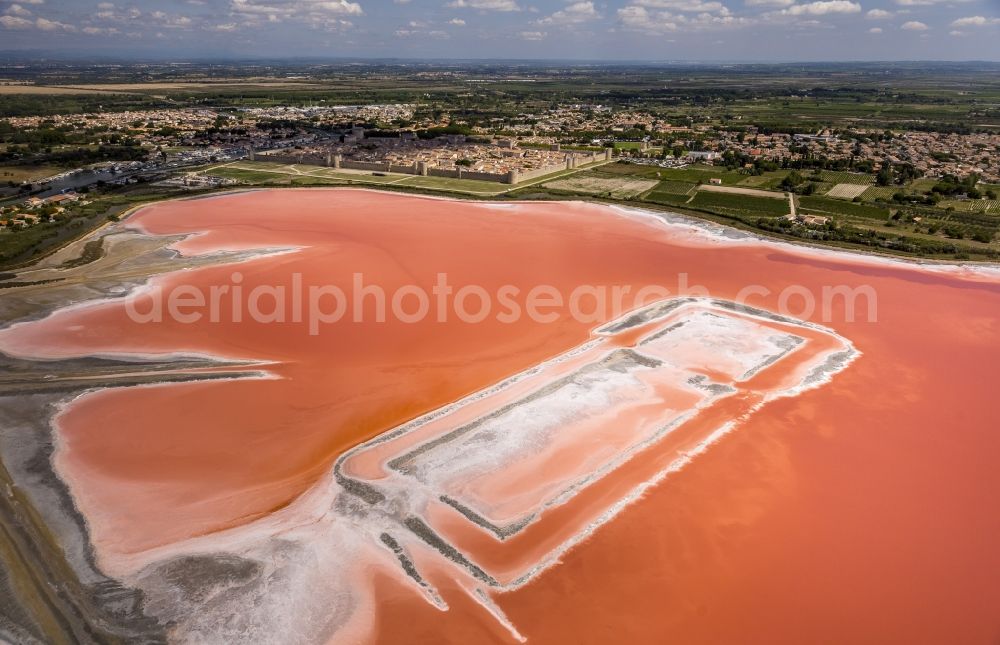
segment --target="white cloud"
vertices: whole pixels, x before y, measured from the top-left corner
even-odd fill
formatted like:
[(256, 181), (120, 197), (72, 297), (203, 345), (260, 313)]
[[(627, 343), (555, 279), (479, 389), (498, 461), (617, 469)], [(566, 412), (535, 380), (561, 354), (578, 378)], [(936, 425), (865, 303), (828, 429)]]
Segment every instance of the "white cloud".
[(901, 26), (901, 29), (909, 31), (925, 31), (929, 29), (928, 25), (922, 22), (918, 21), (908, 21)]
[(637, 31), (655, 34), (664, 34), (682, 30), (687, 31), (704, 31), (737, 27), (753, 24), (752, 20), (745, 18), (741, 18), (730, 15), (729, 10), (724, 7), (716, 14), (705, 12), (693, 16), (667, 11), (649, 11), (646, 7), (636, 4), (624, 7), (618, 10), (617, 15), (619, 21), (626, 30)]
[(600, 17), (596, 10), (592, 1), (586, 0), (573, 3), (547, 17), (541, 19), (536, 22), (541, 25), (572, 25), (596, 19)]
[(18, 30), (25, 29), (29, 29), (35, 26), (33, 22), (24, 18), (15, 16), (3, 15), (5, 16), (0, 16), (0, 24), (6, 29), (14, 29)]
[(171, 15), (161, 11), (155, 11), (150, 14), (150, 17), (164, 27), (185, 29), (190, 27), (193, 23), (192, 19), (186, 16), (180, 15)]
[(720, 2), (716, 1), (692, 0), (636, 0), (634, 4), (650, 8), (666, 9), (683, 12), (705, 12), (729, 14), (728, 8)]
[(782, 14), (796, 16), (804, 15), (817, 16), (833, 14), (849, 14), (858, 13), (863, 9), (859, 3), (848, 0), (821, 0), (811, 3), (799, 5), (794, 5), (781, 11)]
[(44, 4), (44, 0), (20, 0), (20, 4), (39, 5)]
[(466, 25), (466, 21), (462, 19), (456, 18), (454, 18), (450, 20), (449, 19), (448, 24), (456, 26), (464, 26)]
[(100, 2), (97, 6), (98, 9), (107, 10), (109, 10), (114, 9), (115, 5), (111, 2)]
[(43, 18), (37, 18), (35, 22), (35, 27), (40, 30), (45, 31), (76, 31), (76, 28), (68, 24)]
[(883, 33), (883, 29), (878, 27), (877, 27), (867, 30), (872, 34), (879, 34)]
[(879, 9), (872, 9), (866, 13), (866, 18), (874, 20), (891, 18), (893, 15), (893, 13), (885, 10)]
[(518, 33), (518, 37), (522, 40), (531, 41), (538, 41), (542, 40), (547, 36), (547, 32), (541, 31), (522, 31)]
[[(640, 30), (653, 30), (652, 21), (648, 11), (644, 7), (632, 5), (621, 8), (617, 10), (617, 17), (624, 27)], [(676, 23), (670, 26), (671, 30), (676, 29)]]
[(963, 2), (969, 2), (974, 0), (895, 0), (895, 4), (902, 6), (928, 6), (936, 4), (944, 4), (946, 3), (951, 4)]
[(20, 16), (4, 15), (0, 17), (0, 26), (6, 29), (15, 30), (21, 30), (36, 29), (41, 31), (52, 32), (58, 31), (69, 32), (76, 32), (77, 28), (72, 25), (40, 17), (36, 18), (34, 21)]
[(212, 31), (227, 33), (235, 31), (240, 27), (235, 23), (224, 23), (222, 24), (215, 25), (209, 28)]
[(745, 3), (748, 6), (762, 6), (785, 7), (792, 6), (795, 2), (795, 0), (746, 0)]
[(966, 33), (958, 30), (954, 30), (949, 32), (949, 36), (950, 35), (954, 37), (962, 37), (966, 35)]
[(295, 18), (314, 24), (328, 19), (332, 16), (353, 15), (362, 15), (363, 11), (360, 4), (346, 0), (231, 0), (230, 7), (232, 13), (246, 17), (257, 17), (264, 16), (271, 20), (271, 16), (278, 18)]
[(972, 16), (955, 20), (950, 24), (954, 27), (985, 26), (997, 25), (1000, 24), (1000, 18), (987, 18), (983, 16)]
[(17, 16), (24, 17), (32, 15), (32, 12), (26, 9), (19, 4), (12, 4), (5, 13), (12, 16)]
[(487, 11), (509, 12), (520, 11), (521, 9), (515, 0), (454, 0), (445, 6), (452, 8), (469, 8)]

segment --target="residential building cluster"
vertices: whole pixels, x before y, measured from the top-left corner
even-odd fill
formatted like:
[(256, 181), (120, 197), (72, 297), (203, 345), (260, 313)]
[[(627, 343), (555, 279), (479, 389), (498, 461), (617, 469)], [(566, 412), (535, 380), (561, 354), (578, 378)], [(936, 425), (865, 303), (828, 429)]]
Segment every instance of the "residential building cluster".
[(74, 203), (85, 204), (89, 202), (82, 200), (82, 196), (74, 192), (55, 194), (45, 198), (31, 197), (21, 204), (15, 204), (0, 208), (0, 230), (24, 228), (53, 218), (65, 211), (68, 206)]
[(993, 183), (1000, 182), (1000, 134), (975, 133), (963, 134), (924, 132), (907, 132), (886, 137), (882, 131), (861, 131), (851, 134), (834, 135), (827, 132), (814, 135), (759, 134), (752, 130), (748, 133), (718, 132), (715, 137), (701, 142), (706, 146), (720, 152), (735, 151), (751, 157), (779, 162), (799, 160), (805, 157), (865, 161), (871, 161), (877, 169), (883, 162), (912, 164), (923, 176), (940, 177), (946, 174), (964, 177), (974, 173), (980, 175), (982, 181)]

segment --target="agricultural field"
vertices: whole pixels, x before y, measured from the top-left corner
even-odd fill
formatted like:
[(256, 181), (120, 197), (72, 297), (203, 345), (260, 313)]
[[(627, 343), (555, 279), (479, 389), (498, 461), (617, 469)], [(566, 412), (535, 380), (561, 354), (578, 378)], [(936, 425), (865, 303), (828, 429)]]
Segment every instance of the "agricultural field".
[(711, 179), (716, 178), (721, 179), (723, 185), (738, 185), (746, 176), (740, 173), (728, 171), (721, 168), (717, 168), (690, 166), (685, 168), (667, 169), (660, 169), (660, 178), (667, 180), (683, 181), (695, 183), (709, 183)]
[(112, 92), (112, 90), (106, 90), (87, 88), (73, 88), (50, 86), (26, 85), (0, 85), (0, 95), (39, 95), (43, 96), (64, 95), (69, 95), (89, 93), (99, 93), (105, 91)]
[(850, 200), (859, 197), (869, 189), (865, 185), (849, 183), (838, 183), (826, 193), (827, 197)]
[(356, 181), (362, 181), (366, 183), (384, 184), (385, 183), (393, 183), (401, 180), (401, 175), (377, 175), (367, 172), (351, 172), (322, 168), (308, 167), (307, 173), (311, 175), (340, 180), (345, 182)]
[(270, 185), (291, 184), (291, 176), (287, 173), (279, 173), (263, 169), (259, 170), (255, 170), (238, 166), (218, 166), (204, 173), (205, 174), (214, 177), (221, 177), (225, 179), (233, 179), (251, 184), (266, 184)]
[(669, 206), (676, 206), (678, 207), (686, 205), (691, 198), (685, 194), (679, 194), (668, 192), (663, 192), (656, 189), (643, 196), (643, 201), (658, 204)]
[(701, 191), (688, 203), (691, 207), (709, 210), (728, 215), (748, 217), (753, 216), (781, 216), (789, 214), (789, 205), (787, 200), (728, 193)]
[(493, 182), (476, 180), (426, 176), (408, 176), (403, 179), (392, 183), (403, 186), (419, 187), (438, 190), (463, 192), (486, 195), (494, 195), (511, 190), (514, 186)]
[(666, 205), (679, 206), (685, 204), (690, 198), (696, 187), (696, 185), (692, 183), (669, 180), (658, 182), (655, 188), (644, 196), (645, 201)]
[(896, 193), (900, 191), (902, 187), (882, 186), (870, 186), (863, 191), (860, 196), (865, 201), (890, 201)]
[(800, 196), (798, 202), (800, 211), (814, 214), (831, 215), (839, 215), (869, 219), (886, 220), (890, 214), (888, 209), (867, 204), (858, 204), (841, 200), (824, 197), (808, 196)]
[(581, 173), (545, 183), (544, 187), (555, 190), (561, 190), (586, 194), (601, 194), (618, 199), (631, 199), (649, 190), (659, 183), (655, 180), (629, 177), (602, 176), (595, 173)]
[(910, 183), (909, 188), (916, 193), (927, 193), (940, 181), (936, 178), (924, 177), (916, 179)]
[(979, 200), (945, 200), (939, 203), (939, 207), (945, 209), (952, 208), (956, 211), (963, 212), (976, 212), (983, 213), (1000, 214), (1000, 200), (977, 199)]
[(778, 187), (781, 182), (790, 172), (782, 169), (778, 171), (769, 171), (759, 175), (746, 175), (737, 185), (753, 188), (773, 189)]
[(700, 191), (734, 194), (773, 199), (787, 199), (786, 192), (770, 191), (739, 186), (735, 187), (731, 186), (721, 186), (715, 185), (703, 184), (696, 187)]
[(715, 168), (708, 166), (700, 166), (694, 165), (683, 168), (666, 168), (621, 162), (601, 165), (601, 173), (630, 175), (654, 179), (671, 180), (692, 183), (708, 183), (713, 178), (720, 178), (724, 185), (736, 185), (747, 177), (740, 173), (728, 171), (723, 168)]
[(359, 171), (339, 170), (320, 166), (298, 165), (286, 165), (269, 162), (254, 162), (237, 163), (213, 167), (205, 171), (206, 174), (235, 179), (249, 183), (274, 185), (359, 184), (386, 185), (391, 184), (448, 191), (487, 195), (499, 194), (513, 188), (508, 185), (484, 181), (443, 177), (419, 176), (400, 174), (373, 174)]
[(659, 181), (652, 193), (663, 193), (677, 195), (683, 195), (687, 196), (691, 194), (692, 190), (696, 188), (696, 184), (686, 182), (670, 180)]
[(665, 169), (655, 166), (630, 163), (622, 161), (602, 165), (600, 171), (605, 174), (616, 175), (623, 175), (648, 178), (657, 179)]
[(865, 186), (869, 186), (875, 184), (875, 176), (868, 174), (839, 171), (820, 171), (820, 177), (823, 182), (838, 184), (856, 184)]

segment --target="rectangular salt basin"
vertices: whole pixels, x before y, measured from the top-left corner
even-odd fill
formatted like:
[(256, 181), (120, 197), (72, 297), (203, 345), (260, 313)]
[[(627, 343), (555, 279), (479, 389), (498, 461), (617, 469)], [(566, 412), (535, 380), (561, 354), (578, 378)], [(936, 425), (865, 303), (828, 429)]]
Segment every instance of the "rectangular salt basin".
[(390, 462), (390, 467), (429, 486), (463, 514), (479, 518), (500, 533), (507, 533), (573, 485), (687, 416), (688, 411), (708, 399), (710, 393), (685, 384), (688, 375), (674, 368), (655, 363), (630, 350), (615, 350), (603, 358), (525, 397), (465, 425)]
[(597, 356), (569, 374), (553, 379), (543, 371), (528, 378), (537, 383), (536, 389), (470, 421), (449, 427), (447, 415), (435, 422), (444, 428), (436, 437), (387, 462), (390, 469), (417, 481), (468, 519), (502, 538), (515, 534), (552, 504), (564, 502), (583, 486), (621, 465), (630, 455), (656, 441), (716, 399), (736, 391), (732, 385), (777, 362), (801, 343), (802, 339), (756, 321), (697, 305), (673, 309), (632, 349), (595, 348)]

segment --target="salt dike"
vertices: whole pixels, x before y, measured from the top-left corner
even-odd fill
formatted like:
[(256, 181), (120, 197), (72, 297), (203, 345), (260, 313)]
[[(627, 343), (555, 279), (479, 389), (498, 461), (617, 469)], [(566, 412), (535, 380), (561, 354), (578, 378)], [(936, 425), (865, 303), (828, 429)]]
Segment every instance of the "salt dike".
[[(142, 611), (178, 642), (662, 642), (977, 642), (996, 637), (989, 609), (1000, 601), (1000, 517), (986, 512), (1000, 483), (994, 367), (1000, 359), (1000, 279), (990, 270), (938, 267), (796, 247), (653, 215), (579, 203), (475, 203), (339, 189), (263, 191), (157, 204), (140, 210), (110, 233), (112, 249), (161, 239), (176, 253), (138, 282), (145, 255), (123, 256), (90, 296), (64, 302), (52, 314), (0, 329), (0, 349), (15, 357), (61, 363), (91, 356), (136, 361), (198, 361), (196, 378), (89, 389), (61, 399), (52, 420), (56, 449), (50, 461), (83, 518), (99, 571), (143, 593)], [(198, 320), (137, 323), (126, 314), (129, 303), (145, 311), (156, 288), (239, 284), (247, 292), (260, 285), (332, 284), (349, 291), (356, 272), (390, 292), (410, 284), (431, 291), (438, 275), (494, 293), (505, 285), (547, 285), (565, 294), (580, 286), (697, 285), (693, 292), (664, 294), (613, 319), (579, 320), (558, 309), (552, 321), (518, 320), (344, 320), (310, 333), (308, 321)], [(849, 315), (845, 298), (822, 299), (828, 287), (867, 288), (877, 295)], [(818, 305), (808, 312), (802, 293), (816, 294)]]

